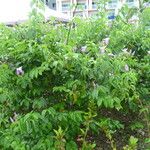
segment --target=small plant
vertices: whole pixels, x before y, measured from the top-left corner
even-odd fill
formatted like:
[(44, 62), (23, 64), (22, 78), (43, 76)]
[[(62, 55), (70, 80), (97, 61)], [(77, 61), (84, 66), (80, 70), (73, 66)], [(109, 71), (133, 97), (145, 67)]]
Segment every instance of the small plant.
[(129, 140), (129, 144), (127, 146), (123, 147), (123, 150), (137, 150), (137, 145), (138, 139), (132, 136), (131, 136)]
[(80, 129), (81, 131), (81, 136), (80, 140), (82, 143), (82, 150), (93, 150), (95, 148), (96, 144), (94, 143), (90, 143), (87, 139), (88, 133), (90, 130), (90, 126), (93, 122), (94, 124), (94, 119), (97, 115), (95, 111), (95, 104), (91, 101), (89, 104), (88, 112), (84, 114), (84, 117), (85, 121), (83, 122), (84, 128), (85, 129)]
[(64, 132), (60, 126), (58, 129), (59, 130), (54, 130), (55, 134), (54, 138), (56, 139), (56, 140), (54, 144), (56, 149), (59, 150), (65, 150), (65, 147), (66, 141), (64, 137), (65, 135), (65, 130)]
[(124, 126), (118, 121), (114, 120), (112, 120), (109, 118), (106, 119), (105, 117), (104, 119), (100, 119), (100, 121), (96, 123), (105, 134), (108, 139), (109, 139), (111, 147), (113, 150), (117, 150), (116, 144), (113, 138), (113, 134), (115, 133), (117, 129), (121, 129), (122, 127), (122, 130)]

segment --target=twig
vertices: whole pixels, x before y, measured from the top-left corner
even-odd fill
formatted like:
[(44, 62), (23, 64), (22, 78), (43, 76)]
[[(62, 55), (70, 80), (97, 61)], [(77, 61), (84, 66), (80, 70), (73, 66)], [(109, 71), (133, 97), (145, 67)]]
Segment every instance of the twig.
[[(71, 22), (69, 26), (69, 30), (67, 35), (66, 44), (67, 46), (68, 44), (70, 35), (72, 27), (73, 22)], [(73, 16), (74, 18), (75, 14), (78, 4), (78, 0), (77, 1), (77, 2), (73, 11)]]

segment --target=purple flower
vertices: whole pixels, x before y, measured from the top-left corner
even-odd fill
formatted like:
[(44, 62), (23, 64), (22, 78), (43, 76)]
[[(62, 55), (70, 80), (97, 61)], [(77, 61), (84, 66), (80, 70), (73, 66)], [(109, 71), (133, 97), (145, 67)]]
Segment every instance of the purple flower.
[(23, 75), (24, 73), (23, 68), (22, 70), (22, 66), (18, 68), (16, 68), (16, 74), (19, 75)]

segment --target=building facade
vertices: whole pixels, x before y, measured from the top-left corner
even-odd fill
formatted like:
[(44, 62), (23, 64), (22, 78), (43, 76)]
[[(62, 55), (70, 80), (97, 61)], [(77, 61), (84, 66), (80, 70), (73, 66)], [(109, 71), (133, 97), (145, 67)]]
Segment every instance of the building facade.
[[(75, 15), (83, 17), (88, 17), (92, 16), (96, 14), (98, 9), (98, 3), (100, 6), (100, 0), (45, 0), (46, 4), (52, 9), (54, 9), (60, 12), (62, 12), (66, 14), (70, 17), (74, 17), (72, 16)], [(113, 17), (124, 4), (126, 4), (130, 7), (139, 7), (139, 1), (137, 0), (111, 0), (106, 4), (105, 8), (108, 12), (108, 17), (109, 19), (113, 19)], [(76, 6), (77, 4), (77, 7), (75, 13), (74, 12), (74, 6)]]

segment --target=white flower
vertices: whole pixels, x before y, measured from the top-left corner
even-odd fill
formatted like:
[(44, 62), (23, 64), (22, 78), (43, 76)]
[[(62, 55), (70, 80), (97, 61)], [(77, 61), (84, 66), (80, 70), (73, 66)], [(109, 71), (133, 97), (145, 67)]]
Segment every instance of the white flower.
[(13, 124), (14, 121), (12, 117), (10, 117), (10, 120)]
[(129, 66), (126, 64), (124, 68), (126, 70), (124, 71), (129, 71)]
[(146, 52), (149, 54), (147, 55), (150, 55), (150, 51)]
[(81, 48), (81, 52), (85, 52), (87, 48), (87, 46), (82, 46)]
[(114, 74), (113, 73), (109, 73), (109, 76), (113, 76)]
[(122, 49), (122, 52), (125, 54), (132, 55), (132, 57), (135, 53), (135, 51), (133, 51), (133, 53), (131, 49), (129, 52), (127, 48), (123, 48), (125, 49)]
[(122, 51), (122, 52), (127, 53), (128, 53), (128, 49), (126, 48), (125, 47)]
[(108, 56), (112, 57), (116, 56), (114, 54), (110, 53), (108, 53)]
[(135, 52), (134, 50), (132, 53), (132, 56), (134, 56)]
[(105, 47), (100, 47), (100, 53), (103, 54), (105, 53)]

